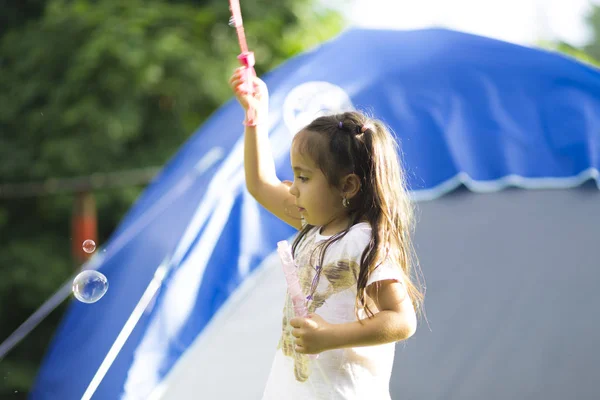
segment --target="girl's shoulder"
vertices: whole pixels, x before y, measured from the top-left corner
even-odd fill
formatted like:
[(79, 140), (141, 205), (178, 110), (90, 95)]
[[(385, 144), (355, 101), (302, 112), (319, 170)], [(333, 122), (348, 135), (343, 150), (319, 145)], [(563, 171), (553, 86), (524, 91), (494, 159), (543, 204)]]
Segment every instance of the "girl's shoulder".
[(372, 233), (372, 228), (368, 222), (359, 222), (351, 227), (348, 232), (346, 236), (353, 240), (360, 240), (358, 241), (366, 240), (367, 242), (370, 240)]
[(345, 235), (341, 238), (337, 244), (337, 246), (343, 253), (355, 253), (358, 255), (362, 254), (363, 250), (367, 247), (371, 239), (372, 231), (371, 226), (366, 222), (361, 222), (351, 227)]

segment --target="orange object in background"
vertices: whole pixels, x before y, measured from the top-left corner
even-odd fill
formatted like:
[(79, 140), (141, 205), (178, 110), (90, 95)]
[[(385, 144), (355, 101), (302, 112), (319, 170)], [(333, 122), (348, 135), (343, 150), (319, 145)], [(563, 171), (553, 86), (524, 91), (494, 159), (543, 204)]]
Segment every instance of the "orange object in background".
[(83, 249), (83, 242), (89, 239), (97, 243), (97, 216), (95, 200), (92, 192), (80, 192), (75, 195), (72, 217), (72, 257), (74, 262), (77, 267), (79, 266), (91, 257), (94, 253), (88, 254)]

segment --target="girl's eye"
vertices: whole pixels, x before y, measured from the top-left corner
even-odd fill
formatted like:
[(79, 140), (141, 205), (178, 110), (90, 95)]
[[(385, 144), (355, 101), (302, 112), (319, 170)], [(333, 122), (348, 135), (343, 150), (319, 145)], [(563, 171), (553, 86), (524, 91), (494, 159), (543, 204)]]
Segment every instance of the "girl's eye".
[(305, 182), (309, 179), (308, 178), (300, 176), (298, 178), (301, 182)]

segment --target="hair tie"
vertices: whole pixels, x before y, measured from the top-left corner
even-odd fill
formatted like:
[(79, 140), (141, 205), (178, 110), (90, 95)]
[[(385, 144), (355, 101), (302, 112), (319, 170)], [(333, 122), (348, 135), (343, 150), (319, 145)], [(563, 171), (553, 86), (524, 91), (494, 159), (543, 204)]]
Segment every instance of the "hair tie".
[(342, 129), (342, 126), (343, 124), (341, 120), (338, 125), (338, 128), (341, 129)]
[(369, 124), (364, 124), (361, 128), (361, 133), (363, 133), (370, 129), (372, 129), (372, 126)]

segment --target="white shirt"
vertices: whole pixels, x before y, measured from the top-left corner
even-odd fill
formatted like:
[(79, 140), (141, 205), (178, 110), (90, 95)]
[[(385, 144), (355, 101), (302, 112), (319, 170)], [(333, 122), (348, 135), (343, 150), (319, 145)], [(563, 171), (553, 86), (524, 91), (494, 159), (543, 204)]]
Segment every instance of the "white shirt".
[[(291, 334), (290, 319), (294, 317), (290, 296), (286, 295), (282, 325), (282, 335), (275, 356), (263, 396), (263, 400), (307, 400), (311, 399), (342, 400), (356, 400), (360, 399), (379, 400), (390, 400), (389, 383), (393, 364), (395, 347), (394, 343), (372, 346), (338, 349), (322, 352), (317, 359), (312, 359), (305, 355), (294, 352), (294, 338)], [(345, 236), (331, 245), (326, 251), (321, 274), (312, 301), (308, 301), (307, 306), (310, 313), (316, 313), (330, 323), (336, 324), (356, 321), (355, 306), (357, 292), (356, 288), (361, 256), (371, 237), (371, 229), (369, 223), (360, 223), (353, 226)], [(297, 247), (296, 258), (299, 280), (304, 291), (308, 296), (320, 259), (318, 244), (329, 238), (319, 234), (320, 227), (314, 227)], [(391, 279), (403, 282), (400, 267), (389, 263), (382, 263), (369, 277), (367, 286), (377, 281)], [(367, 318), (362, 310), (358, 313), (361, 319)]]

